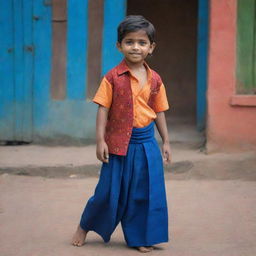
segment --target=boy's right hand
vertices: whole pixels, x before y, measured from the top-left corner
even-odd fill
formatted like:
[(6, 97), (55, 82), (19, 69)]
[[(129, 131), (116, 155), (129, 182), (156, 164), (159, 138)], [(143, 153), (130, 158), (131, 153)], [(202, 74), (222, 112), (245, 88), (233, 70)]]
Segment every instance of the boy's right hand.
[(108, 163), (109, 155), (108, 151), (108, 147), (105, 141), (103, 140), (98, 142), (97, 143), (96, 152), (97, 158), (101, 161), (105, 163)]

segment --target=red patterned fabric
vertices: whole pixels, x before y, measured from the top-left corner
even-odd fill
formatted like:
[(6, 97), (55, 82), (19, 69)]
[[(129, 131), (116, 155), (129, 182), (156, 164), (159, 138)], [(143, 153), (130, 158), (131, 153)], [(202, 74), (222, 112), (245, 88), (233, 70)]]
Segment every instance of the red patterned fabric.
[[(105, 139), (109, 149), (109, 153), (119, 155), (126, 155), (130, 139), (133, 126), (133, 104), (132, 91), (130, 81), (130, 75), (129, 70), (124, 60), (118, 65), (111, 70), (105, 75), (106, 78), (112, 86), (113, 90), (113, 95), (112, 104), (109, 110), (108, 120), (106, 126)], [(150, 97), (148, 103), (150, 107), (154, 110), (154, 105), (155, 97), (159, 91), (160, 87), (162, 83), (160, 76), (156, 72), (152, 70), (152, 74), (151, 89)]]

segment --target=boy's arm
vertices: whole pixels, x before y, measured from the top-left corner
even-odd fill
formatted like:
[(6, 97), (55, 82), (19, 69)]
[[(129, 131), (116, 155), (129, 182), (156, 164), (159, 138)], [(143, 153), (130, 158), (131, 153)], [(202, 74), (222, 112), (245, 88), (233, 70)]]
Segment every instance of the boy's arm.
[(108, 163), (108, 157), (109, 159), (108, 151), (108, 147), (105, 141), (104, 134), (105, 136), (105, 130), (107, 121), (108, 113), (109, 109), (100, 105), (99, 105), (97, 114), (96, 125), (96, 141), (97, 145), (96, 150), (96, 154), (98, 159), (103, 162)]
[(171, 152), (169, 140), (169, 136), (167, 126), (164, 112), (158, 112), (155, 121), (158, 131), (161, 137), (163, 142), (162, 149), (163, 159), (165, 163), (170, 163), (171, 161)]

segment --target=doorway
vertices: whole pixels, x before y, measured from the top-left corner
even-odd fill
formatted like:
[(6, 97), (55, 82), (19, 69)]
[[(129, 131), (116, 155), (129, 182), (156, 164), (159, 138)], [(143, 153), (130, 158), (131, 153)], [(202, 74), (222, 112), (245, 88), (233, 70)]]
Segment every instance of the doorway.
[(127, 15), (142, 15), (147, 19), (153, 23), (156, 29), (156, 47), (152, 57), (147, 60), (151, 68), (157, 71), (160, 75), (165, 85), (170, 108), (166, 113), (167, 120), (172, 141), (198, 142), (204, 140), (197, 129), (197, 69), (198, 19), (198, 0), (183, 1), (177, 0), (146, 0), (147, 4), (142, 0), (127, 0)]

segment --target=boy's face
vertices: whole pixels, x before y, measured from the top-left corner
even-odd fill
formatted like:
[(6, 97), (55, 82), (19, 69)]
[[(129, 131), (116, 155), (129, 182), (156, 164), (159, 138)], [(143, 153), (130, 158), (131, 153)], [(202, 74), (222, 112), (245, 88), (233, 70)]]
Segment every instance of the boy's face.
[(152, 54), (153, 51), (155, 47), (155, 43), (151, 44), (149, 39), (145, 31), (143, 30), (137, 30), (139, 31), (127, 33), (121, 42), (121, 45), (118, 41), (117, 46), (118, 50), (124, 54), (125, 58), (128, 62), (132, 64), (136, 64), (143, 63), (144, 59), (146, 58), (148, 54)]

